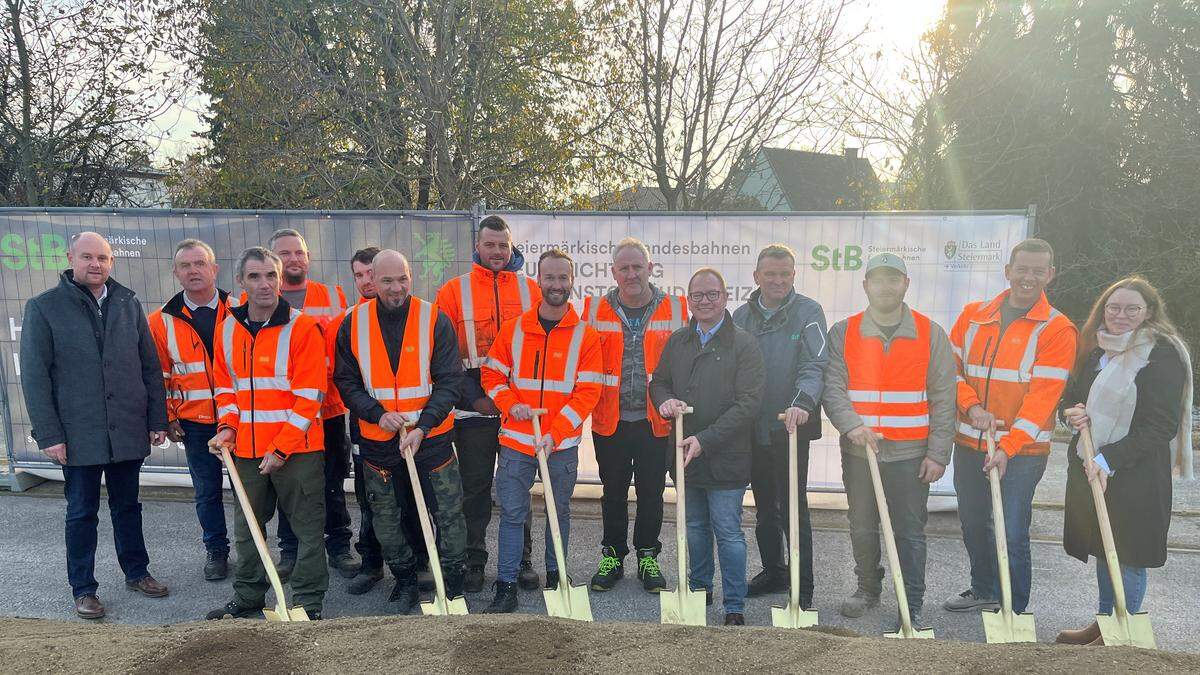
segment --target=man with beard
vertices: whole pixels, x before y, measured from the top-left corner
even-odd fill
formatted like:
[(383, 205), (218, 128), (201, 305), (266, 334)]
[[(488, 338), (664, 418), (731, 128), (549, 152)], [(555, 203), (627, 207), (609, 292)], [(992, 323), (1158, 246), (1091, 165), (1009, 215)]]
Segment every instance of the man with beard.
[[(522, 531), (530, 511), (530, 491), (539, 467), (537, 452), (547, 459), (564, 554), (568, 549), (570, 502), (577, 476), (578, 450), (583, 423), (599, 400), (604, 375), (600, 340), (595, 330), (581, 321), (568, 301), (574, 282), (573, 261), (567, 254), (552, 248), (539, 258), (538, 281), (543, 299), (530, 310), (503, 325), (481, 370), (483, 386), (503, 415), (496, 486), (501, 512), (495, 597), (484, 613), (510, 613), (517, 610), (517, 574), (522, 555)], [(546, 589), (556, 589), (559, 583), (570, 583), (569, 579), (560, 579), (548, 522), (545, 538)], [(546, 409), (540, 420), (541, 438), (534, 437), (533, 409)]]
[(371, 272), (379, 297), (356, 305), (338, 331), (335, 381), (357, 422), (366, 493), (373, 513), (373, 527), (397, 583), (389, 599), (399, 614), (408, 614), (419, 602), (416, 561), (403, 524), (404, 511), (412, 509), (396, 496), (408, 488), (408, 480), (397, 480), (407, 454), (414, 458), (419, 480), (430, 488), (437, 524), (438, 542), (448, 598), (461, 596), (466, 529), (462, 511), (462, 486), (452, 444), (453, 420), (451, 413), (461, 387), (462, 371), (457, 352), (457, 340), (449, 320), (433, 305), (410, 294), (412, 279), (408, 261), (396, 250), (383, 250), (374, 257)]

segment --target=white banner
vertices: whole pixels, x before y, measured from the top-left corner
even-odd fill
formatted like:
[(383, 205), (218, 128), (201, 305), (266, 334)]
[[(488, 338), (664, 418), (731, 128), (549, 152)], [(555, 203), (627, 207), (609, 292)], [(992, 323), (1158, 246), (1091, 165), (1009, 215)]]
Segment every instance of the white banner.
[[(830, 325), (866, 307), (862, 268), (869, 256), (886, 250), (904, 258), (912, 281), (906, 302), (949, 330), (965, 303), (994, 296), (1007, 286), (1002, 273), (1010, 249), (1027, 235), (1027, 216), (1019, 212), (947, 213), (759, 214), (545, 213), (502, 212), (527, 262), (527, 273), (534, 277), (538, 256), (550, 247), (566, 250), (577, 262), (574, 307), (581, 310), (581, 296), (604, 294), (614, 286), (610, 270), (612, 249), (624, 237), (633, 236), (648, 244), (654, 266), (651, 282), (673, 293), (684, 293), (691, 274), (700, 266), (719, 268), (729, 285), (731, 311), (744, 302), (755, 287), (752, 276), (759, 250), (771, 243), (785, 243), (797, 253), (796, 290), (821, 302)], [(836, 430), (825, 420), (823, 438), (813, 443), (810, 458), (809, 487), (819, 489), (841, 489), (841, 469)], [(581, 481), (595, 481), (599, 476), (588, 434), (579, 457)], [(952, 476), (949, 471), (933, 490), (952, 494)]]

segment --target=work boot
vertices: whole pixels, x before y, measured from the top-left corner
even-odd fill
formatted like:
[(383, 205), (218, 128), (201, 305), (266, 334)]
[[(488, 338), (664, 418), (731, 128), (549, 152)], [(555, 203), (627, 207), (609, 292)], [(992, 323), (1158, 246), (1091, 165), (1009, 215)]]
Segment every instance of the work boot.
[(330, 567), (335, 569), (345, 578), (353, 578), (357, 575), (361, 568), (361, 563), (353, 554), (348, 551), (345, 551), (328, 555), (328, 563)]
[[(560, 578), (559, 572), (556, 570), (548, 570), (546, 573), (546, 580), (544, 590), (556, 590), (559, 584)], [(572, 582), (568, 575), (567, 580), (568, 585)]]
[(218, 620), (232, 618), (260, 618), (262, 611), (262, 607), (246, 607), (241, 605), (235, 600), (231, 600), (221, 608), (208, 612), (206, 616), (206, 620)]
[(482, 613), (511, 613), (515, 612), (518, 606), (517, 591), (517, 584), (510, 582), (503, 582), (498, 580), (492, 585), (496, 592), (495, 597), (490, 605), (482, 610)]
[(464, 587), (465, 571), (463, 567), (459, 566), (456, 570), (443, 570), (443, 582), (445, 586), (446, 598), (451, 599), (464, 596)]
[(322, 621), (322, 609), (314, 609), (312, 610), (305, 610), (305, 613), (308, 617), (310, 621)]
[(276, 566), (277, 573), (281, 583), (286, 583), (288, 582), (296, 564), (296, 559), (295, 554), (290, 554), (281, 552), (279, 560)]
[(418, 587), (421, 592), (429, 592), (434, 590), (435, 585), (432, 573), (429, 568), (429, 564), (426, 560), (417, 570)]
[(533, 568), (531, 562), (527, 560), (521, 562), (518, 574), (518, 583), (521, 589), (526, 590), (537, 590), (541, 585), (539, 576)]
[(1055, 637), (1055, 642), (1062, 644), (1087, 645), (1100, 638), (1100, 630), (1097, 622), (1094, 621), (1083, 629), (1075, 630), (1063, 630)]
[(471, 565), (466, 568), (464, 579), (464, 591), (474, 593), (482, 591), (485, 579), (484, 569), (483, 565)]
[[(599, 563), (597, 573), (591, 578), (591, 590), (599, 592), (611, 590), (618, 580), (624, 577), (623, 559), (617, 556), (614, 547), (608, 546), (602, 548), (602, 557)], [(550, 572), (547, 576), (549, 584)]]
[(841, 615), (850, 618), (858, 618), (862, 616), (867, 609), (878, 606), (880, 601), (880, 595), (877, 593), (871, 593), (861, 588), (841, 603), (840, 611)]
[(994, 599), (982, 598), (976, 596), (971, 588), (959, 594), (951, 597), (946, 600), (943, 606), (944, 610), (955, 612), (972, 612), (988, 610), (995, 610), (999, 608), (998, 604)]
[[(922, 608), (918, 606), (909, 608), (910, 622), (911, 627), (915, 630), (920, 630), (926, 628), (923, 621)], [(893, 632), (899, 633), (903, 631), (903, 624), (897, 611)]]
[(726, 613), (724, 621), (724, 625), (729, 626), (745, 626), (744, 614), (740, 613)]
[(396, 574), (396, 583), (389, 596), (388, 603), (396, 603), (392, 609), (395, 614), (405, 615), (411, 613), (419, 604), (419, 593), (416, 573), (411, 568), (407, 570), (401, 570), (400, 574)]
[(645, 591), (658, 594), (666, 588), (666, 581), (657, 562), (655, 549), (638, 549), (638, 577), (642, 582)]
[(347, 588), (347, 592), (352, 595), (361, 595), (367, 593), (382, 579), (384, 575), (382, 565), (375, 567), (362, 567), (357, 575)]
[(205, 580), (210, 581), (216, 581), (225, 579), (228, 574), (228, 552), (214, 551), (208, 551), (205, 565), (203, 571)]
[(750, 581), (747, 587), (747, 597), (758, 597), (769, 594), (788, 591), (788, 582), (783, 576), (771, 571), (765, 569)]

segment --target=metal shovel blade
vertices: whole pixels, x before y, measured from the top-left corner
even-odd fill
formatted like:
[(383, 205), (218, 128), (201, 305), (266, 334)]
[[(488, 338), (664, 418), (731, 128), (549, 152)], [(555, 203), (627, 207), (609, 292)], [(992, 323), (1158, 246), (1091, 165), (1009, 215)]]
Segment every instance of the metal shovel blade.
[(311, 621), (303, 607), (295, 607), (288, 609), (277, 606), (275, 610), (263, 608), (263, 612), (264, 618), (268, 621), (294, 622), (297, 621)]
[(421, 602), (421, 609), (423, 614), (429, 616), (468, 615), (469, 613), (465, 598), (461, 597), (444, 599), (444, 601), (439, 597), (435, 594), (432, 602)]
[(707, 617), (706, 606), (706, 592), (691, 590), (684, 585), (673, 591), (663, 591), (659, 593), (661, 623), (665, 624), (705, 626)]
[(1152, 649), (1157, 649), (1149, 615), (1145, 613), (1127, 614), (1124, 623), (1115, 612), (1110, 615), (1097, 615), (1096, 618), (1105, 646), (1131, 646)]
[(543, 591), (548, 616), (589, 622), (593, 621), (587, 587), (582, 585), (572, 587), (566, 579), (561, 578), (557, 589)]
[(909, 634), (905, 634), (903, 630), (895, 633), (886, 633), (884, 637), (898, 639), (935, 639), (934, 631), (931, 628), (927, 629), (918, 629), (914, 627)]
[(981, 612), (987, 643), (997, 644), (1002, 643), (1037, 642), (1033, 614), (1012, 613), (1008, 615), (1002, 610)]
[(772, 622), (775, 627), (786, 628), (807, 628), (818, 625), (818, 612), (814, 610), (806, 610), (798, 607), (782, 606), (784, 607), (773, 606), (771, 610)]

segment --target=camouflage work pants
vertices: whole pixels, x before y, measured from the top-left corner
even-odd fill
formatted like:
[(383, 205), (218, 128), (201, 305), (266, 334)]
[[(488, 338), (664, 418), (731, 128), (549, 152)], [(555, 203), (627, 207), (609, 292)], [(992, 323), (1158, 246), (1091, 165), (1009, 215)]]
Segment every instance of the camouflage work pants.
[[(462, 509), (463, 497), (458, 460), (452, 456), (444, 465), (423, 473), (418, 466), (419, 478), (433, 517), (441, 565), (444, 573), (449, 574), (461, 571), (465, 562), (466, 536), (466, 524)], [(407, 475), (378, 468), (364, 461), (366, 497), (373, 511), (373, 527), (380, 543), (384, 560), (395, 575), (399, 576), (414, 567), (416, 561), (403, 524), (403, 500), (396, 500), (396, 492), (412, 489)]]

